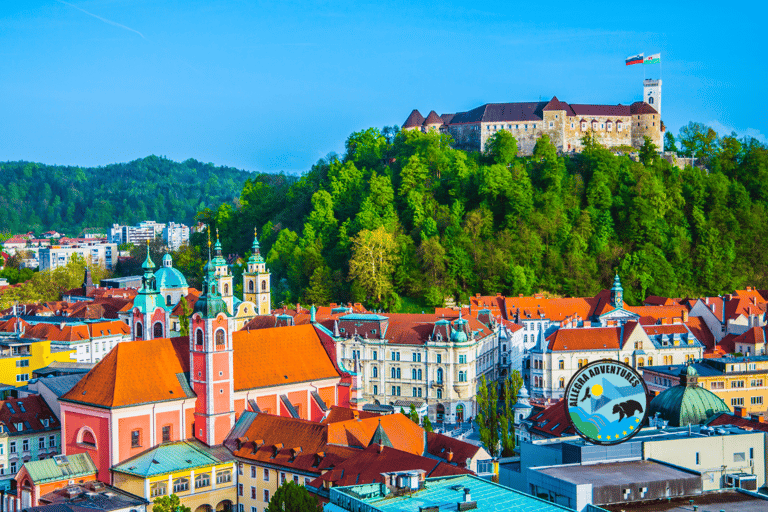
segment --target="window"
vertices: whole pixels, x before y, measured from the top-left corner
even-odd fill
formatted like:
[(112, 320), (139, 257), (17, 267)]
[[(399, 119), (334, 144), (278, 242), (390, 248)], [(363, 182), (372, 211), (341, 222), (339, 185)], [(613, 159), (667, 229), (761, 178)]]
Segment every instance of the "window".
[(219, 484), (227, 483), (231, 482), (232, 478), (232, 472), (229, 470), (223, 470), (225, 471), (221, 471), (217, 472), (216, 479), (216, 483)]
[(734, 462), (741, 462), (745, 461), (745, 453), (743, 452), (737, 452), (733, 454), (733, 458)]
[(200, 473), (195, 476), (195, 488), (202, 488), (210, 486), (210, 473)]
[(150, 485), (150, 493), (152, 498), (163, 496), (167, 494), (167, 482), (157, 482)]
[(251, 499), (256, 499), (256, 488), (255, 486), (251, 486)]
[(464, 354), (460, 355), (459, 356), (459, 364), (466, 364), (467, 360), (467, 356)]
[(372, 367), (372, 376), (373, 378), (377, 378), (378, 376), (378, 370), (376, 366)]
[(733, 388), (743, 388), (744, 386), (744, 381), (740, 380), (734, 380), (730, 382), (730, 387)]
[(251, 280), (249, 280), (249, 292), (254, 292), (254, 282)]
[(285, 472), (281, 472), (280, 475), (280, 483), (281, 485), (285, 483), (286, 477), (286, 476)]
[(442, 399), (442, 389), (438, 387), (436, 395), (437, 399)]
[(29, 360), (27, 359), (23, 359), (25, 360), (17, 360), (16, 363), (16, 367), (28, 367), (29, 365)]
[(564, 378), (561, 377), (559, 380), (559, 389), (564, 389), (565, 385), (564, 384)]
[(712, 383), (711, 381), (710, 388), (713, 389), (724, 389), (725, 387), (725, 382), (721, 381), (713, 381)]
[(141, 445), (141, 434), (140, 436), (141, 431), (137, 429), (138, 430), (135, 430), (131, 431), (131, 447), (133, 448), (140, 447)]
[(466, 371), (459, 371), (458, 377), (459, 382), (466, 382), (467, 380), (467, 378)]
[(244, 494), (244, 488), (243, 484), (238, 484), (237, 489), (238, 487), (238, 496), (243, 496)]
[(398, 368), (396, 368), (396, 378), (399, 379), (401, 378), (401, 370), (398, 366)]
[(203, 330), (201, 329), (197, 329), (196, 334), (196, 345), (203, 345), (203, 338), (204, 340)]
[(269, 470), (265, 468), (263, 471), (263, 480), (266, 482), (270, 481), (269, 480)]
[(38, 448), (40, 449), (44, 449), (46, 448), (45, 437), (40, 437), (38, 440)]
[(29, 451), (29, 439), (23, 439), (22, 442), (22, 451)]
[(373, 385), (373, 395), (378, 395), (378, 387), (377, 385)]
[(417, 380), (422, 380), (423, 374), (421, 369), (418, 369), (417, 374)]
[(734, 406), (743, 406), (744, 404), (744, 399), (743, 397), (739, 397), (737, 398), (732, 398), (731, 401), (731, 405)]
[(238, 475), (243, 475), (243, 463), (241, 462), (240, 461), (237, 465)]
[(439, 364), (441, 364), (441, 354), (437, 354), (436, 357), (436, 362)]
[(400, 386), (392, 386), (391, 390), (392, 392), (390, 393), (394, 396), (400, 396)]
[(565, 369), (564, 368), (564, 359), (563, 361), (562, 359), (558, 361), (558, 368), (561, 370)]
[(269, 498), (270, 500), (269, 494), (269, 490), (264, 489), (264, 501), (265, 503), (269, 503)]
[(754, 458), (754, 448), (750, 448), (749, 451), (749, 458), (752, 459)]
[(14, 475), (17, 471), (17, 464), (15, 461), (11, 461), (9, 465), (10, 474)]
[(11, 441), (9, 444), (9, 453), (11, 453), (12, 454), (17, 452), (16, 447), (16, 441)]
[(648, 359), (648, 364), (649, 366), (653, 366), (653, 359), (650, 355)]
[(751, 387), (762, 387), (763, 385), (763, 379), (753, 379), (751, 382)]
[(215, 336), (215, 343), (218, 347), (225, 344), (225, 334), (223, 329), (220, 329), (216, 331)]
[(155, 339), (162, 338), (163, 336), (163, 327), (162, 323), (158, 322), (156, 322), (153, 327), (153, 336)]
[(554, 124), (551, 120), (549, 123), (549, 127), (551, 128), (555, 125)]
[(22, 382), (30, 380), (29, 379), (29, 374), (18, 374), (16, 377), (16, 381), (18, 382)]
[(373, 360), (377, 360), (377, 351), (372, 351), (372, 358)]
[(50, 435), (48, 439), (48, 444), (49, 448), (51, 447), (55, 447), (56, 445), (56, 439), (55, 435)]
[(622, 123), (618, 122), (617, 123), (617, 131), (621, 132), (622, 130)]
[(695, 464), (698, 465), (700, 464), (700, 452), (696, 452), (695, 455)]
[(751, 405), (762, 405), (763, 403), (763, 397), (761, 396), (754, 396), (756, 397), (751, 397)]
[(171, 425), (167, 425), (162, 427), (162, 442), (167, 442), (171, 441)]
[(412, 369), (412, 380), (417, 380), (417, 371), (416, 369)]
[(644, 367), (645, 365), (644, 358), (639, 358), (638, 361), (637, 366), (640, 367)]
[(187, 491), (189, 490), (189, 480), (186, 478), (178, 478), (173, 481), (173, 492), (176, 493)]
[(136, 332), (135, 337), (138, 339), (142, 339), (143, 337), (143, 328), (141, 323), (137, 323), (136, 326)]

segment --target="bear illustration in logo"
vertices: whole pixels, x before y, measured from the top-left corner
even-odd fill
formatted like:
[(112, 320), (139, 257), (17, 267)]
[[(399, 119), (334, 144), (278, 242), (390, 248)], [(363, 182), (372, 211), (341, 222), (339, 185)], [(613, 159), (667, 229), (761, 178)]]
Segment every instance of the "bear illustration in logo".
[(613, 414), (619, 414), (619, 421), (623, 420), (625, 416), (628, 417), (633, 416), (637, 412), (643, 412), (643, 408), (641, 404), (634, 400), (627, 400), (627, 401), (620, 403), (614, 405), (612, 410)]

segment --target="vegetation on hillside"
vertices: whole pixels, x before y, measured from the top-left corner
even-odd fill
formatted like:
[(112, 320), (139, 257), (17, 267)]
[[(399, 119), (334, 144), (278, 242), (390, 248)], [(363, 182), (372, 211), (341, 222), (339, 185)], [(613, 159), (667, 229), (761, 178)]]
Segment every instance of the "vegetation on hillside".
[(207, 207), (235, 201), (250, 173), (236, 169), (205, 164), (192, 159), (179, 163), (158, 156), (151, 156), (135, 161), (95, 168), (49, 165), (19, 161), (0, 163), (0, 174), (3, 178), (0, 188), (0, 230), (6, 234), (33, 231), (38, 234), (51, 229), (74, 236), (86, 228), (96, 227), (105, 232), (112, 223), (133, 224), (143, 220), (170, 221), (191, 224), (197, 212)]
[(219, 228), (226, 253), (248, 254), (254, 226), (258, 226), (261, 249), (271, 271), (275, 302), (327, 303), (331, 301), (361, 301), (371, 307), (397, 311), (404, 303), (413, 309), (439, 305), (447, 295), (464, 300), (471, 293), (529, 294), (541, 290), (572, 296), (591, 295), (608, 286), (615, 271), (621, 275), (627, 302), (636, 304), (649, 294), (679, 297), (721, 293), (748, 285), (768, 288), (768, 262), (760, 254), (768, 239), (768, 149), (753, 138), (721, 137), (706, 127), (692, 122), (675, 137), (666, 137), (665, 147), (696, 157), (696, 167), (677, 168), (660, 158), (648, 139), (638, 159), (603, 148), (596, 139), (586, 136), (586, 150), (573, 157), (561, 157), (545, 135), (538, 141), (531, 157), (519, 157), (515, 138), (503, 130), (492, 137), (484, 155), (452, 149), (448, 134), (368, 130), (354, 133), (347, 139), (345, 156), (324, 158), (296, 182), (256, 176), (246, 182), (238, 203), (200, 212), (199, 218)]

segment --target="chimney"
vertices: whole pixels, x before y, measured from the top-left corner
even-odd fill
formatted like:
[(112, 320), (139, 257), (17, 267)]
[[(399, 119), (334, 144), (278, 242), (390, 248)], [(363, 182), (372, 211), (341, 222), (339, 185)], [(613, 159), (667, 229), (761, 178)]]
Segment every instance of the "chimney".
[(464, 502), (466, 503), (471, 502), (471, 498), (470, 489), (468, 488), (464, 488)]
[(377, 450), (380, 455), (383, 451), (384, 447), (382, 444), (378, 444), (378, 446)]
[(744, 418), (748, 417), (747, 411), (745, 407), (743, 406), (734, 406), (734, 414), (739, 417)]
[(707, 304), (708, 306), (709, 302), (709, 297), (705, 297), (705, 304)]
[(451, 462), (453, 458), (453, 454), (452, 450), (449, 449), (448, 454), (447, 452), (446, 460), (449, 462)]

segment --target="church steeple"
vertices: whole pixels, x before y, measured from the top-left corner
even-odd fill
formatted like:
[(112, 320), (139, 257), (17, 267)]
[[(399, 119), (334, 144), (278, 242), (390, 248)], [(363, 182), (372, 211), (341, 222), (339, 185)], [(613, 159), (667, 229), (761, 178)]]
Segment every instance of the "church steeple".
[[(210, 446), (221, 444), (234, 424), (234, 400), (232, 334), (234, 330), (234, 322), (219, 291), (219, 278), (216, 273), (215, 260), (211, 259), (211, 242), (209, 233), (208, 244), (209, 250), (208, 261), (204, 268), (204, 277), (202, 293), (195, 304), (194, 311), (190, 319), (189, 339), (190, 349), (190, 367), (198, 370), (190, 375), (191, 385), (198, 398), (198, 407), (195, 413), (194, 434), (196, 438)], [(221, 245), (217, 242), (217, 252)]]
[(158, 308), (164, 309), (164, 305), (156, 285), (156, 280), (154, 275), (155, 265), (150, 256), (149, 243), (147, 243), (147, 254), (142, 266), (143, 272), (142, 285), (134, 299), (133, 310), (130, 320), (131, 328), (134, 340), (161, 338), (166, 335), (164, 311), (157, 312)]
[(624, 308), (623, 295), (623, 290), (619, 276), (616, 273), (611, 290), (611, 305), (615, 308)]
[(254, 228), (254, 238), (252, 246), (251, 255), (248, 260), (246, 270), (243, 274), (243, 300), (252, 302), (256, 305), (256, 309), (259, 315), (269, 315), (271, 308), (270, 274), (267, 269), (263, 258), (260, 253), (260, 247), (257, 235), (257, 230)]

